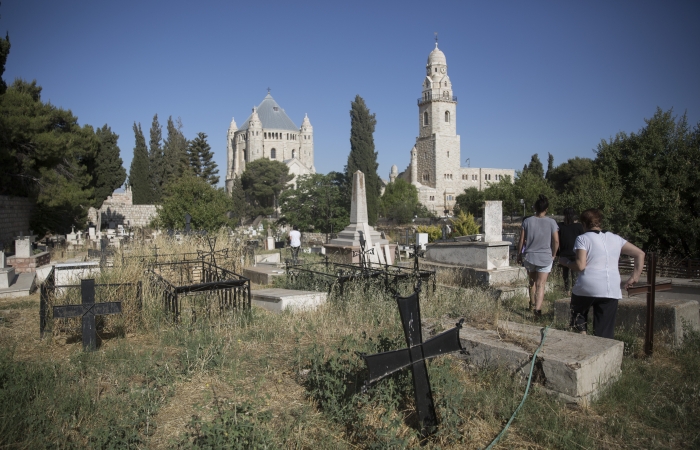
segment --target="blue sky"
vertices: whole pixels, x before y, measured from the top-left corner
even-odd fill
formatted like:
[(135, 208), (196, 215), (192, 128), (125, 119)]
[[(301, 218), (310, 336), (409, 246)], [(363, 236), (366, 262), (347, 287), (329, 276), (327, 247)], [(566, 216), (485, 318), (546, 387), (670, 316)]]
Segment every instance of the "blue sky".
[(226, 169), (226, 132), (233, 116), (240, 125), (271, 88), (271, 94), (298, 127), (307, 112), (315, 133), (315, 161), (317, 172), (342, 171), (349, 153), (350, 103), (358, 93), (377, 117), (375, 140), (381, 178), (387, 178), (392, 163), (405, 170), (418, 130), (417, 104), (428, 54), (434, 47), (434, 31), (439, 33), (439, 48), (444, 52), (457, 99), (457, 131), (461, 136), (462, 166), (469, 157), (471, 166), (521, 169), (535, 152), (546, 165), (547, 153), (553, 153), (556, 165), (576, 156), (592, 158), (599, 140), (639, 130), (658, 107), (687, 115), (691, 125), (700, 122), (700, 2), (694, 1), (479, 1), (355, 1), (351, 2), (151, 1), (90, 1), (4, 0), (0, 6), (0, 31), (9, 33), (12, 46), (3, 78), (9, 83), (18, 76), (43, 86), (42, 99), (74, 113), (81, 124), (108, 125), (118, 134), (124, 167), (129, 168), (134, 148), (133, 122), (141, 122), (146, 138), (155, 112), (164, 126), (168, 116), (181, 117), (187, 139), (206, 132), (223, 180)]

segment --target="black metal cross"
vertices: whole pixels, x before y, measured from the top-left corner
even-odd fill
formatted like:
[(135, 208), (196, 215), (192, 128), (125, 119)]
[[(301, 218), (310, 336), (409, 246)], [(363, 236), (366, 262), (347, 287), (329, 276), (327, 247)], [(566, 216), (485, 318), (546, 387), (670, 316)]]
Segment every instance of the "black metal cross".
[(643, 285), (628, 288), (628, 295), (634, 295), (640, 293), (646, 293), (647, 303), (646, 320), (645, 341), (644, 348), (646, 356), (652, 356), (653, 352), (654, 315), (655, 309), (655, 294), (657, 291), (670, 290), (672, 286), (670, 281), (656, 284), (656, 277), (657, 255), (651, 252), (648, 254), (647, 267), (647, 283)]
[(121, 302), (115, 302), (95, 303), (95, 284), (94, 279), (85, 279), (81, 281), (81, 289), (82, 305), (53, 306), (53, 318), (60, 318), (82, 317), (82, 331), (83, 349), (93, 352), (96, 348), (96, 339), (95, 316), (121, 313)]
[(459, 331), (462, 326), (463, 318), (455, 327), (436, 336), (423, 343), (422, 338), (420, 311), (418, 294), (420, 287), (420, 282), (413, 294), (407, 297), (396, 296), (408, 348), (371, 355), (363, 355), (369, 371), (369, 375), (366, 386), (409, 366), (412, 370), (416, 407), (421, 428), (421, 435), (425, 437), (435, 432), (437, 427), (437, 421), (427, 368), (424, 360), (445, 354), (463, 350), (459, 337)]

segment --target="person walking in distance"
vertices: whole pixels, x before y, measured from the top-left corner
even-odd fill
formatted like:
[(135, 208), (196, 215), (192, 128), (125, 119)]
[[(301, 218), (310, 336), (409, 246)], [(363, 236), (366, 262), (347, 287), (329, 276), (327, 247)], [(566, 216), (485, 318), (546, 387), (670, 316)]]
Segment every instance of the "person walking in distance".
[[(575, 259), (574, 245), (578, 236), (585, 232), (581, 223), (576, 221), (576, 211), (571, 207), (566, 207), (563, 212), (565, 221), (558, 223), (559, 231), (559, 258), (563, 257), (569, 260)], [(564, 282), (564, 290), (569, 294), (571, 288), (575, 282), (576, 278), (575, 272), (571, 270), (567, 267), (562, 265), (562, 274)]]
[(294, 225), (292, 231), (290, 231), (289, 236), (290, 245), (292, 252), (292, 259), (294, 264), (297, 264), (298, 255), (301, 244), (301, 234), (298, 230), (298, 226)]
[[(554, 220), (546, 216), (549, 204), (546, 196), (540, 194), (534, 205), (536, 215), (526, 218), (523, 222), (518, 247), (517, 262), (523, 264), (528, 273), (530, 292), (530, 309), (534, 309), (535, 318), (540, 318), (546, 283), (548, 276), (551, 271), (553, 262), (559, 246), (558, 226)], [(522, 251), (525, 241), (527, 246), (524, 252)]]

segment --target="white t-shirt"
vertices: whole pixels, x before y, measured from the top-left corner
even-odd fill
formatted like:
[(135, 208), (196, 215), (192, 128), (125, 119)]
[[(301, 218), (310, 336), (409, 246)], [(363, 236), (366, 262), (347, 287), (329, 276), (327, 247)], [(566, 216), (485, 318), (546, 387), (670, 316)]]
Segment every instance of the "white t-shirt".
[(301, 240), (300, 242), (301, 237), (301, 233), (300, 232), (296, 230), (292, 230), (289, 234), (290, 240), (290, 246), (293, 247), (300, 247), (301, 245)]
[(574, 247), (574, 251), (582, 249), (587, 251), (586, 267), (578, 276), (577, 280), (572, 292), (577, 295), (581, 296), (600, 297), (616, 299), (623, 298), (620, 285), (621, 281), (618, 265), (621, 249), (627, 241), (614, 233), (608, 232), (603, 233), (587, 232), (577, 237)]

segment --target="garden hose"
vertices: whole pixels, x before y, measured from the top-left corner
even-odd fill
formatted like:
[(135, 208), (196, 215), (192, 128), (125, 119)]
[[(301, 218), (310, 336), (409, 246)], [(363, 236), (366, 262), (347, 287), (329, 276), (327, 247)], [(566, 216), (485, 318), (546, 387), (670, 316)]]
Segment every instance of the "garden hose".
[(544, 328), (542, 335), (542, 339), (540, 344), (534, 353), (532, 358), (530, 371), (525, 392), (523, 397), (520, 403), (516, 409), (503, 429), (493, 441), (489, 445), (485, 450), (489, 450), (495, 447), (495, 446), (503, 436), (506, 432), (517, 414), (525, 402), (528, 395), (532, 379), (537, 355), (543, 346), (546, 336), (548, 329), (553, 325), (551, 324)]

